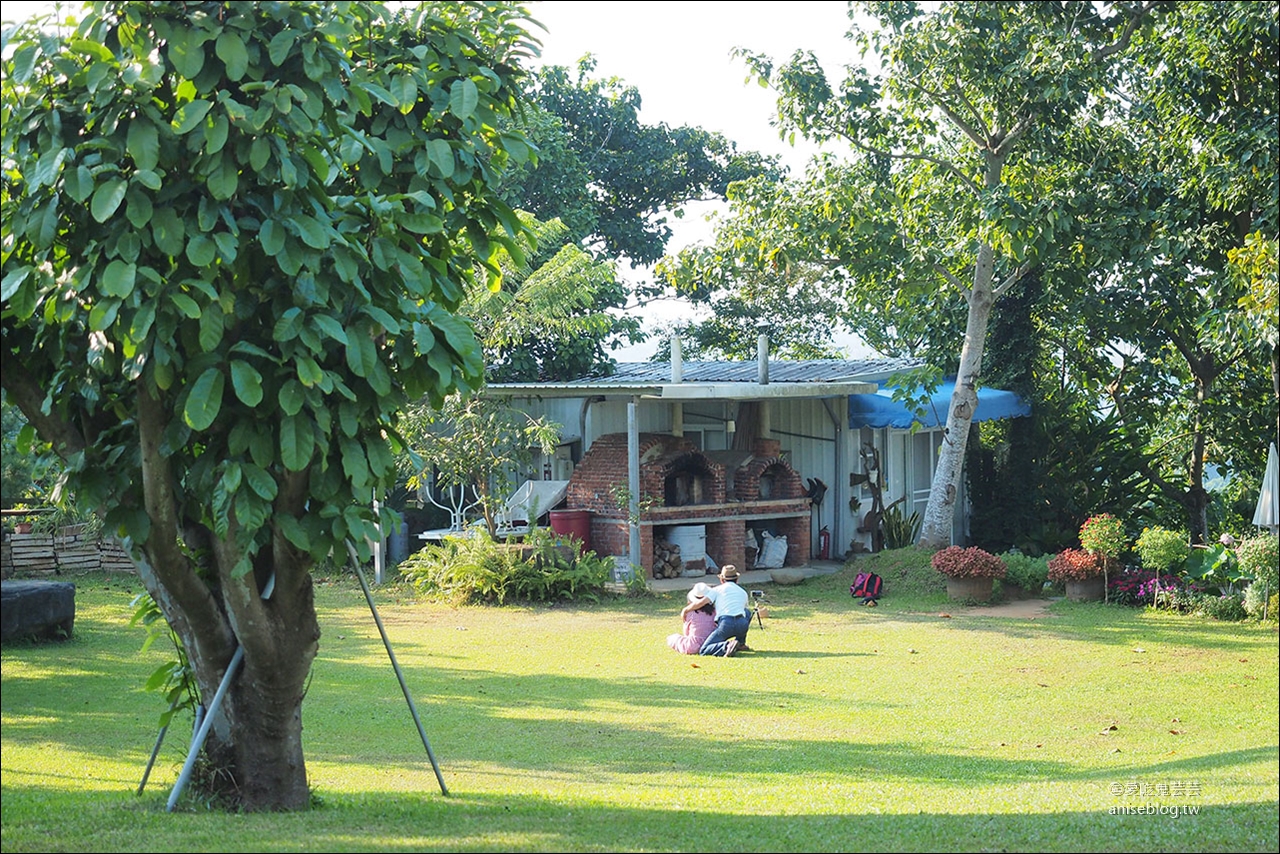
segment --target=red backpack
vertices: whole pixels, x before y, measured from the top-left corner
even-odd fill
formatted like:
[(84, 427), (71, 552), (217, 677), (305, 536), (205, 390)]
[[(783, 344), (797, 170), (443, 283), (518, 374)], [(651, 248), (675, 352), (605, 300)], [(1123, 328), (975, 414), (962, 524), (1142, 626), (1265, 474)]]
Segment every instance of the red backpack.
[(862, 598), (862, 605), (876, 606), (882, 591), (882, 579), (878, 574), (867, 572), (857, 573), (855, 580), (850, 589), (851, 596), (855, 598)]

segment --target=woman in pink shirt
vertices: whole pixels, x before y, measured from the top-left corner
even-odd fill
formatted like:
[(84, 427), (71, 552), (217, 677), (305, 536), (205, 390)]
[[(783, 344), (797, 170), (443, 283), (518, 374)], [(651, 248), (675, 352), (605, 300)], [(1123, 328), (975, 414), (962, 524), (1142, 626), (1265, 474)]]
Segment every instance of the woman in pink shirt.
[[(715, 628), (714, 605), (708, 604), (697, 610), (686, 610), (684, 617), (684, 634), (670, 634), (667, 639), (668, 646), (678, 652), (685, 654), (698, 654), (702, 645)], [(699, 599), (704, 599), (709, 588), (707, 584), (700, 582), (688, 594), (687, 598), (690, 604)]]

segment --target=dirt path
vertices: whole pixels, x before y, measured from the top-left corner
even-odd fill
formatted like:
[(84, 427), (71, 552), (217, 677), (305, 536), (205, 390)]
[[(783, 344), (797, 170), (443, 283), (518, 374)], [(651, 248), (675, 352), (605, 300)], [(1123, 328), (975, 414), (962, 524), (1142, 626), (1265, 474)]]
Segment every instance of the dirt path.
[(1045, 599), (1029, 599), (1009, 602), (997, 605), (976, 607), (956, 608), (956, 614), (1004, 617), (1019, 619), (1033, 619), (1052, 616), (1047, 609), (1052, 601)]

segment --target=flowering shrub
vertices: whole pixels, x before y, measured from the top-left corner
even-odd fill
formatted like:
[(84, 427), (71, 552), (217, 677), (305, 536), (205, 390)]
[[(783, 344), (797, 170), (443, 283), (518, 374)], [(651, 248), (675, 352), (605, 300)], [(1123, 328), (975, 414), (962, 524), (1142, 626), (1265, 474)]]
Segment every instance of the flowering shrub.
[(1280, 585), (1280, 538), (1276, 534), (1262, 533), (1244, 540), (1235, 551), (1242, 571), (1263, 584), (1270, 590), (1275, 591)]
[(1073, 549), (1066, 549), (1048, 561), (1048, 580), (1058, 583), (1069, 581), (1084, 581), (1103, 574), (1103, 559), (1088, 551)]
[(959, 546), (951, 546), (934, 554), (930, 564), (939, 572), (951, 578), (1004, 578), (1007, 571), (1006, 563), (998, 557), (977, 547), (963, 548)]
[(1085, 550), (1109, 559), (1117, 559), (1126, 546), (1127, 541), (1122, 523), (1113, 515), (1104, 513), (1089, 518), (1081, 527), (1079, 537), (1082, 546)]
[(1149, 569), (1128, 568), (1110, 577), (1108, 583), (1108, 597), (1111, 602), (1126, 605), (1141, 605), (1155, 602), (1158, 590), (1162, 602), (1168, 601), (1171, 594), (1181, 589), (1180, 583), (1176, 576), (1166, 574), (1158, 577), (1155, 572)]
[(1180, 568), (1190, 554), (1188, 538), (1184, 533), (1172, 531), (1158, 526), (1153, 528), (1145, 528), (1137, 540), (1137, 548), (1143, 567), (1151, 571), (1165, 572), (1175, 568)]

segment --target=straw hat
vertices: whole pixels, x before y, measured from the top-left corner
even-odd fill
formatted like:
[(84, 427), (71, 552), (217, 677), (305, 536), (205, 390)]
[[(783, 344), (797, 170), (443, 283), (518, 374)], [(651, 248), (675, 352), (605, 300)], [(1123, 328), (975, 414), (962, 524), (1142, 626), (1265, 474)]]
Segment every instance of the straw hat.
[(725, 564), (722, 568), (720, 574), (720, 578), (725, 581), (736, 581), (739, 577), (740, 574), (736, 566), (732, 564)]

